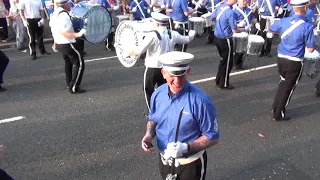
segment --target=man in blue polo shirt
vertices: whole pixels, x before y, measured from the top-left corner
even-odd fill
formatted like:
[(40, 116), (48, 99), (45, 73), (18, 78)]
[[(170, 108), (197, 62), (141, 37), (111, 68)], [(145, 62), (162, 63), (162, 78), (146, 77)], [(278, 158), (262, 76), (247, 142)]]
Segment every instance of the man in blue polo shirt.
[(149, 4), (144, 0), (133, 0), (130, 5), (130, 9), (129, 13), (132, 14), (133, 14), (133, 18), (136, 20), (142, 20), (142, 19), (150, 17), (149, 13), (147, 11), (148, 7), (149, 9)]
[(313, 52), (315, 47), (315, 41), (313, 32), (313, 28), (311, 24), (306, 22), (307, 20), (305, 16), (308, 7), (307, 7), (309, 0), (291, 0), (291, 4), (293, 7), (295, 14), (290, 17), (281, 19), (270, 26), (269, 30), (272, 32), (276, 32), (280, 34), (281, 41), (278, 47), (278, 61), (277, 59), (278, 70), (281, 79), (279, 85), (274, 101), (272, 109), (273, 111), (273, 118), (277, 121), (290, 120), (290, 116), (286, 116), (285, 112), (286, 108), (289, 103), (291, 96), (301, 77), (303, 70), (303, 60), (306, 48), (308, 52)]
[(214, 28), (215, 42), (221, 59), (216, 77), (216, 85), (221, 89), (233, 89), (234, 87), (229, 84), (229, 75), (233, 66), (233, 42), (232, 37), (233, 33), (237, 33), (250, 30), (248, 25), (244, 28), (238, 28), (236, 23), (237, 19), (237, 15), (235, 13), (232, 9), (232, 7), (238, 0), (228, 0), (228, 1), (219, 5), (214, 11), (212, 15), (210, 20), (215, 22), (215, 30)]
[(157, 140), (157, 147), (160, 152), (160, 174), (164, 180), (170, 174), (181, 180), (199, 180), (205, 179), (207, 163), (207, 158), (206, 149), (218, 143), (219, 133), (217, 119), (214, 105), (209, 96), (200, 89), (186, 80), (187, 76), (190, 71), (189, 64), (194, 58), (193, 54), (175, 51), (161, 55), (159, 59), (163, 64), (162, 74), (168, 83), (162, 85), (152, 94), (151, 103), (151, 107), (146, 133), (141, 142), (141, 145), (144, 151), (151, 152), (156, 149), (150, 144), (155, 136)]
[[(196, 11), (196, 9), (194, 9), (188, 8), (188, 1), (186, 0), (168, 0), (168, 2), (166, 12), (169, 13), (168, 16), (171, 17), (175, 24), (173, 29), (177, 31), (180, 34), (184, 36), (186, 36), (189, 34), (187, 33), (188, 27), (188, 16), (192, 14), (192, 13)], [(175, 50), (177, 51), (181, 51), (185, 52), (187, 48), (187, 46), (186, 44), (180, 45), (181, 44), (175, 46)]]

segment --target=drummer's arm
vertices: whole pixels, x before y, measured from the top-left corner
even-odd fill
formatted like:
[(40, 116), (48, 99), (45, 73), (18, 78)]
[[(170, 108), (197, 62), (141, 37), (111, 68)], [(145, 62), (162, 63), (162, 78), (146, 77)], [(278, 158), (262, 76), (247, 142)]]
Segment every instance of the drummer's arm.
[(312, 53), (315, 49), (315, 45), (316, 46), (314, 33), (312, 28), (311, 27), (307, 29), (306, 40), (305, 39), (306, 45), (306, 49), (307, 47), (308, 52)]
[(174, 44), (187, 44), (192, 41), (194, 37), (189, 36), (185, 36), (181, 35), (176, 31), (171, 31), (171, 34), (174, 41)]
[(142, 42), (141, 45), (134, 49), (132, 49), (129, 53), (130, 56), (138, 56), (145, 52), (152, 44), (153, 42), (153, 37), (155, 36), (151, 36), (149, 33)]

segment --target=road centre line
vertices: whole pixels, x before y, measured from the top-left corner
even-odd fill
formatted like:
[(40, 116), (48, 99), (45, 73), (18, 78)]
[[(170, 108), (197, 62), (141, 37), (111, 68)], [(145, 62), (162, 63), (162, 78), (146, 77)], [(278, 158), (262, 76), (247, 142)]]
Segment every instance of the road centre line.
[(6, 119), (0, 120), (0, 124), (5, 123), (16, 121), (21, 120), (25, 118), (24, 116), (19, 116), (15, 117)]

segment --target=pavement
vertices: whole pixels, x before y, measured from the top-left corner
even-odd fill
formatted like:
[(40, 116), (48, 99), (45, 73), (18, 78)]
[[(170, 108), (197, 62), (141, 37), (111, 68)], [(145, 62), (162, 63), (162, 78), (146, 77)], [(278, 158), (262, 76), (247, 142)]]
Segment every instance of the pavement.
[[(10, 41), (3, 43), (5, 42), (0, 42), (0, 49), (14, 48), (16, 44), (17, 43), (13, 40), (8, 40)], [(53, 38), (44, 38), (44, 43), (53, 43)]]
[[(5, 73), (3, 86), (9, 90), (0, 94), (0, 144), (4, 144), (4, 153), (0, 158), (0, 168), (4, 169), (16, 179), (34, 179), (53, 180), (57, 179), (80, 180), (102, 179), (115, 180), (121, 179), (130, 180), (153, 180), (160, 179), (158, 167), (158, 152), (146, 153), (142, 151), (140, 142), (145, 132), (146, 119), (144, 115), (147, 111), (142, 88), (143, 66), (128, 68), (123, 67), (115, 56), (115, 52), (106, 51), (102, 44), (85, 44), (86, 58), (86, 67), (81, 87), (87, 90), (85, 94), (72, 95), (66, 90), (64, 71), (64, 63), (60, 53), (53, 53), (50, 44), (46, 44), (47, 51), (53, 54), (46, 56), (41, 56), (35, 61), (31, 60), (29, 54), (18, 51), (13, 48), (3, 49), (10, 59), (10, 63)], [(314, 87), (319, 78), (311, 79), (304, 75), (296, 89), (287, 110), (292, 120), (285, 122), (276, 122), (271, 119), (271, 106), (280, 79), (277, 73), (276, 62), (276, 45), (273, 46), (273, 57), (252, 58), (244, 63), (246, 70), (242, 71), (233, 70), (230, 82), (237, 88), (229, 91), (216, 89), (213, 80), (220, 60), (216, 48), (211, 45), (205, 45), (205, 39), (201, 37), (194, 40), (186, 50), (195, 55), (195, 59), (191, 64), (191, 72), (188, 79), (206, 92), (215, 104), (221, 137), (219, 144), (207, 149), (208, 157), (207, 180), (250, 180), (264, 179), (315, 180), (320, 179), (320, 136), (319, 132), (320, 122), (320, 99), (314, 97)], [(8, 122), (13, 118), (17, 121)]]

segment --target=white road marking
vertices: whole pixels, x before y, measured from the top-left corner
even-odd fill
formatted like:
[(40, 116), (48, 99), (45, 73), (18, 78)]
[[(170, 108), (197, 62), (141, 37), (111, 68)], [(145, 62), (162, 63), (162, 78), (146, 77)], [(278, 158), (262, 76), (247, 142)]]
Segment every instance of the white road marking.
[(19, 116), (15, 117), (6, 119), (0, 120), (0, 124), (5, 123), (16, 121), (21, 120), (25, 118), (24, 116)]
[[(277, 64), (271, 64), (269, 65), (263, 66), (255, 68), (253, 68), (246, 70), (236, 72), (232, 73), (230, 73), (230, 76), (242, 74), (252, 72), (252, 71), (265, 69), (277, 66)], [(212, 77), (208, 78), (198, 80), (192, 81), (190, 82), (193, 84), (195, 84), (203, 82), (210, 81), (216, 79), (216, 77)]]
[(85, 60), (85, 62), (99, 61), (103, 60), (116, 58), (118, 56), (109, 56), (111, 57), (106, 57), (94, 59)]

